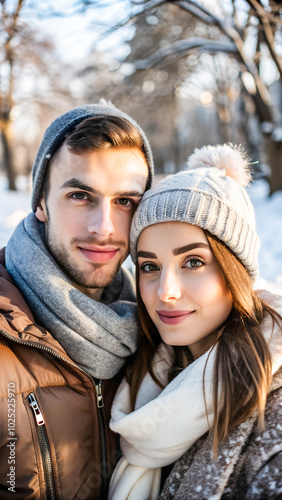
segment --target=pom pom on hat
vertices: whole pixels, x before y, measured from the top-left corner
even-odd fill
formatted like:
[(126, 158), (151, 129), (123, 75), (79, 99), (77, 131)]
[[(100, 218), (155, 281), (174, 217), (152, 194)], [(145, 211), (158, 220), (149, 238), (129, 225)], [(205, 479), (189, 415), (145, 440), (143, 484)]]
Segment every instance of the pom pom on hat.
[(194, 169), (206, 167), (208, 168), (213, 167), (225, 171), (225, 175), (234, 179), (240, 186), (244, 187), (248, 186), (251, 180), (251, 175), (249, 167), (249, 160), (247, 155), (243, 149), (238, 146), (230, 144), (223, 144), (225, 145), (211, 146), (207, 146), (200, 149), (195, 149), (194, 153), (189, 158), (187, 164), (187, 169)]

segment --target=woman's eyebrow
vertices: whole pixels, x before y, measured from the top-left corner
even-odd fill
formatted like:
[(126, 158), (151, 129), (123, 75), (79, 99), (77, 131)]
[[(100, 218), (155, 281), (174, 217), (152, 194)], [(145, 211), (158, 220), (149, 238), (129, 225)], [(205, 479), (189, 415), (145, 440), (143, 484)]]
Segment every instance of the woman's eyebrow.
[(155, 253), (143, 251), (141, 250), (137, 252), (137, 257), (151, 258), (155, 258), (156, 260), (157, 256)]
[(196, 242), (194, 243), (193, 243), (180, 247), (177, 248), (172, 251), (173, 255), (175, 255), (176, 256), (186, 252), (192, 250), (196, 248), (210, 248), (208, 244), (206, 243), (200, 242)]
[[(176, 256), (196, 248), (205, 248), (209, 249), (210, 248), (208, 244), (201, 242), (196, 242), (180, 247), (179, 247), (173, 250), (172, 253)], [(140, 250), (137, 254), (137, 257), (150, 258), (157, 258), (156, 254), (151, 252), (145, 251)]]

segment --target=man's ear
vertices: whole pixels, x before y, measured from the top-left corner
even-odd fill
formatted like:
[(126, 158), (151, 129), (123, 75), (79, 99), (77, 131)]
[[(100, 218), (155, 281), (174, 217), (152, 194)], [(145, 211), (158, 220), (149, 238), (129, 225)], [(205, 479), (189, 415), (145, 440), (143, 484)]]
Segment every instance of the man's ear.
[(47, 222), (47, 213), (46, 206), (44, 198), (44, 196), (42, 196), (36, 209), (35, 215), (39, 221), (43, 222)]

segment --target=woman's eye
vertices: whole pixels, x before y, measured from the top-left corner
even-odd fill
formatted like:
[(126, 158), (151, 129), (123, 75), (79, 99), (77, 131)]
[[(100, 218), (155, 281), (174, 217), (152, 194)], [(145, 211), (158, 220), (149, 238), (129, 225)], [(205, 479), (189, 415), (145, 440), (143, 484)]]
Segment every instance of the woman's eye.
[(191, 269), (196, 269), (201, 267), (205, 264), (204, 263), (201, 259), (197, 258), (191, 258), (187, 261), (186, 262), (186, 266)]
[(159, 270), (158, 266), (156, 264), (152, 263), (145, 263), (141, 265), (140, 268), (141, 271), (149, 273), (149, 272), (153, 272)]

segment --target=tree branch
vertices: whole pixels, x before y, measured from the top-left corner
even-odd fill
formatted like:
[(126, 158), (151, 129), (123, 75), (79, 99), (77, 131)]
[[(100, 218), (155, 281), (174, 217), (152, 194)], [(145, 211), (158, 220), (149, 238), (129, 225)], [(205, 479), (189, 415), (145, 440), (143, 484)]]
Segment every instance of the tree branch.
[(265, 11), (262, 5), (261, 5), (255, 0), (246, 0), (249, 5), (256, 11), (256, 15), (260, 22), (263, 27), (263, 32), (265, 40), (272, 58), (277, 68), (281, 78), (282, 78), (282, 69), (281, 60), (278, 56), (275, 49), (275, 42), (268, 15)]
[[(224, 34), (233, 42), (237, 49), (238, 54), (247, 71), (253, 76), (256, 87), (256, 94), (251, 95), (256, 104), (258, 111), (258, 115), (261, 121), (274, 121), (273, 113), (269, 105), (271, 100), (269, 93), (266, 86), (259, 76), (258, 70), (253, 60), (247, 57), (244, 52), (244, 42), (239, 33), (235, 28), (225, 23), (214, 15), (204, 7), (193, 0), (178, 0), (180, 1), (172, 2), (189, 11), (190, 5), (194, 6), (210, 18), (209, 23), (216, 24), (223, 34)], [(204, 20), (196, 14), (195, 14), (199, 19)]]
[(233, 43), (227, 43), (217, 42), (212, 40), (200, 38), (189, 38), (189, 39), (177, 41), (159, 49), (152, 55), (145, 59), (135, 61), (134, 65), (136, 70), (140, 70), (149, 69), (159, 63), (165, 58), (169, 56), (182, 53), (185, 54), (193, 49), (198, 48), (205, 52), (215, 53), (220, 52), (233, 53), (233, 54), (237, 53), (237, 49)]
[(167, 0), (158, 0), (160, 1), (152, 0), (142, 0), (142, 3), (132, 1), (130, 2), (139, 7), (145, 4), (146, 4), (146, 7), (139, 10), (139, 11), (129, 15), (124, 19), (109, 29), (105, 31), (103, 36), (105, 37), (121, 28), (122, 28), (134, 21), (140, 14), (144, 14), (155, 8), (159, 7), (167, 3)]

